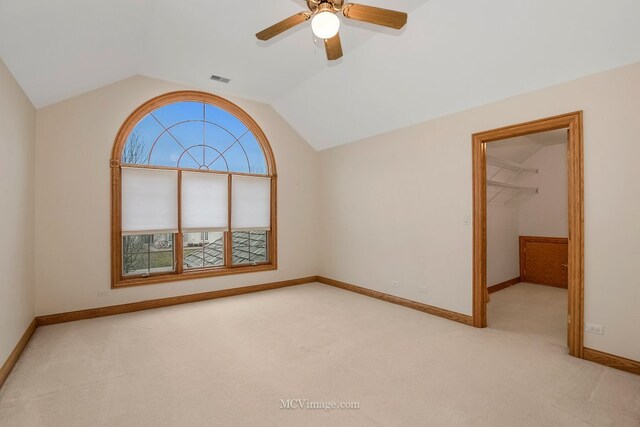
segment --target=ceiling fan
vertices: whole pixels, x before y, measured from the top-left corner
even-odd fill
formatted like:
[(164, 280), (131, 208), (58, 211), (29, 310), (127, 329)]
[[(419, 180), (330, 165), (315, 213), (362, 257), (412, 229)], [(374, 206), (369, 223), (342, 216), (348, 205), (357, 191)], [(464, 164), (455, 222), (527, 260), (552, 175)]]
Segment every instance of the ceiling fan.
[(347, 18), (397, 29), (401, 29), (407, 22), (407, 13), (370, 6), (348, 3), (344, 4), (344, 0), (305, 0), (310, 11), (301, 12), (275, 24), (256, 34), (259, 40), (268, 40), (310, 19), (313, 32), (317, 37), (324, 40), (328, 60), (336, 60), (343, 56), (342, 48), (339, 34), (340, 20), (335, 14), (341, 12)]

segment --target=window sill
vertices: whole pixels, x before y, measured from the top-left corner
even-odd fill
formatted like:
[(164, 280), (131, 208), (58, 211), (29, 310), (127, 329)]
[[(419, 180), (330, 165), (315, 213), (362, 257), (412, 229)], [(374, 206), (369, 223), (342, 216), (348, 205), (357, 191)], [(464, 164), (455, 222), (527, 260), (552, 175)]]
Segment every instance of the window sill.
[(137, 277), (113, 278), (111, 289), (130, 287), (183, 281), (188, 280), (238, 274), (250, 273), (268, 271), (277, 269), (277, 265), (271, 263), (265, 264), (244, 266), (207, 270), (186, 271), (179, 274), (175, 273), (160, 273), (144, 277), (136, 276)]

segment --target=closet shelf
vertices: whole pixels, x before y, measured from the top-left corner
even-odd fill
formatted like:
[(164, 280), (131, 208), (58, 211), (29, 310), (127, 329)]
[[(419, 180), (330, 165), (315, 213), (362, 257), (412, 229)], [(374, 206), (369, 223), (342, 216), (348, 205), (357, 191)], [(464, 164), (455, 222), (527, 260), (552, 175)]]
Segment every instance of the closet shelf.
[(495, 165), (500, 166), (503, 168), (508, 168), (519, 172), (524, 171), (532, 172), (537, 174), (539, 169), (527, 167), (519, 163), (514, 162), (496, 157), (492, 156), (486, 156), (487, 162)]
[(538, 187), (532, 187), (524, 186), (502, 182), (491, 180), (487, 180), (487, 185), (490, 185), (498, 187), (513, 189), (525, 192), (533, 192), (538, 193), (539, 191)]

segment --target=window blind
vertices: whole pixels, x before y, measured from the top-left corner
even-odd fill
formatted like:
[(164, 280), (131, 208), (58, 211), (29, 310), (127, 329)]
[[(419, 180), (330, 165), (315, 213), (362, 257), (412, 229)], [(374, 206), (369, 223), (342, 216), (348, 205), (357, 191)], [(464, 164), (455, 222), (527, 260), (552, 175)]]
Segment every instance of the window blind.
[(191, 172), (182, 172), (181, 202), (182, 216), (182, 232), (207, 231), (228, 231), (228, 176), (219, 174)]
[(166, 170), (127, 168), (122, 168), (122, 234), (127, 235), (169, 233), (178, 233), (178, 171)]
[(271, 220), (271, 205), (270, 201), (271, 193), (271, 178), (267, 177), (260, 177), (232, 175), (232, 214), (231, 225), (233, 231), (254, 230), (270, 230)]

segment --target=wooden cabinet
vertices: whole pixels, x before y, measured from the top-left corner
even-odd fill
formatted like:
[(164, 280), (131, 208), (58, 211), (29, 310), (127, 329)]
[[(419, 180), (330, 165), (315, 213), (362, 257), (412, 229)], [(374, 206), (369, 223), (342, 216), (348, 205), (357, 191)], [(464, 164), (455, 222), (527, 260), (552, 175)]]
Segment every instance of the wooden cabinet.
[(520, 273), (522, 282), (532, 283), (564, 288), (568, 288), (568, 238), (560, 238), (520, 236)]

